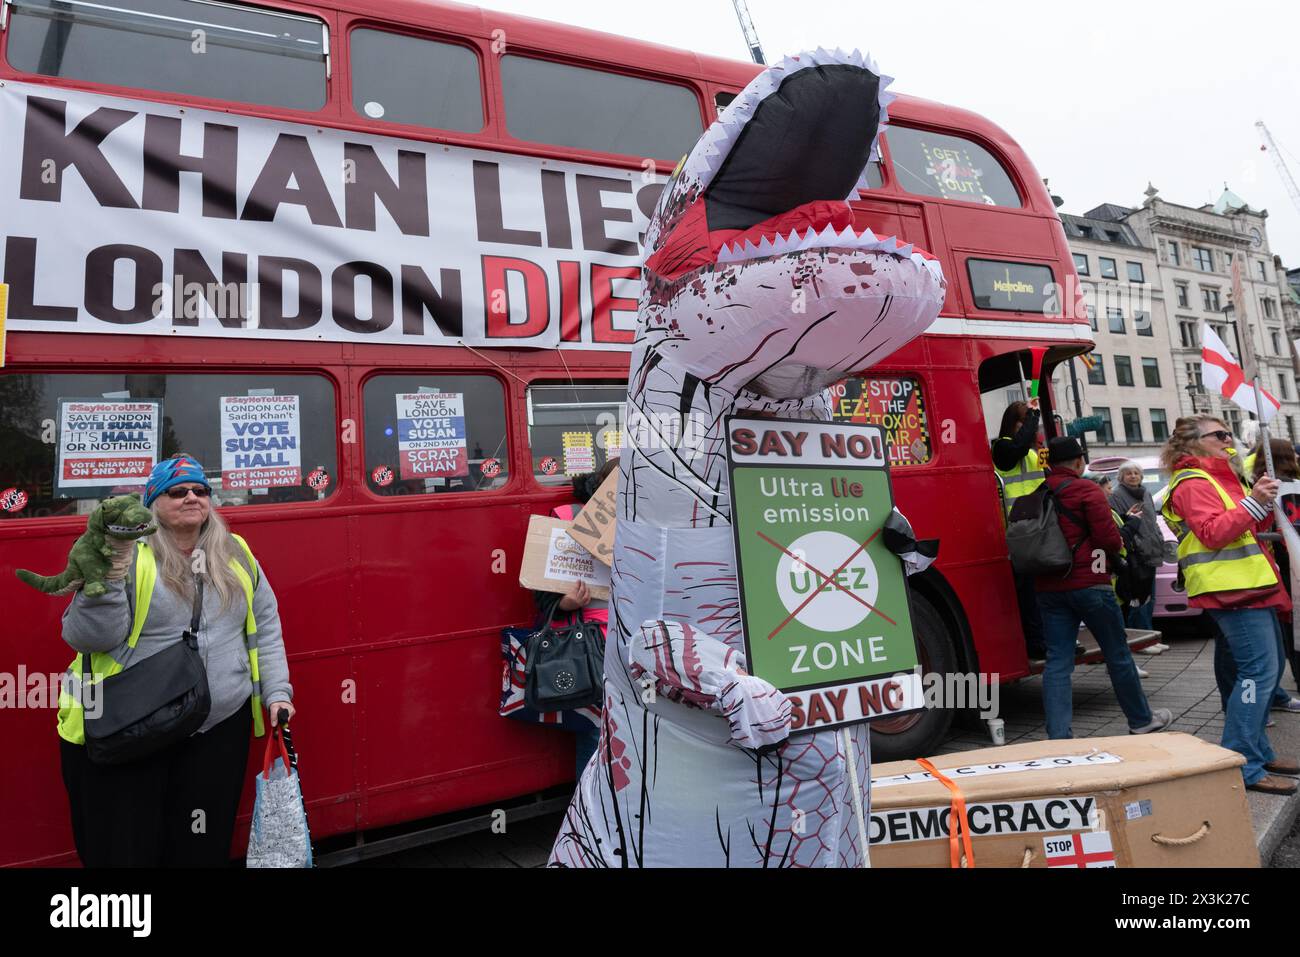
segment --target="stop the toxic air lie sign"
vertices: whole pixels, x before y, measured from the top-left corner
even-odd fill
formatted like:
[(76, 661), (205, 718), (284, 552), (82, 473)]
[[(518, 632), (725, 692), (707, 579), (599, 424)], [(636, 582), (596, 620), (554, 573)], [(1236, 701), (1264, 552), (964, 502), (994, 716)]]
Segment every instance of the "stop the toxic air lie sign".
[(919, 710), (925, 706), (902, 561), (885, 547), (881, 531), (893, 508), (885, 437), (879, 427), (816, 421), (730, 418), (727, 424), (729, 473), (742, 619), (749, 672), (772, 683), (793, 700), (795, 732), (821, 730)]

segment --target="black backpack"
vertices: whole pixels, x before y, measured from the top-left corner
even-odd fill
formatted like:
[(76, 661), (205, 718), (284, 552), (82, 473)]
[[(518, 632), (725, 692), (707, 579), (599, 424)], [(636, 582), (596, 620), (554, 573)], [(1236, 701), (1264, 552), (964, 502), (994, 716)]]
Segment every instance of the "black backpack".
[[(1016, 574), (1031, 576), (1067, 576), (1073, 566), (1074, 556), (1082, 542), (1087, 539), (1088, 524), (1059, 502), (1059, 492), (1075, 480), (1067, 478), (1055, 493), (1044, 480), (1033, 492), (1016, 499), (1009, 515), (1006, 536), (1011, 563)], [(1058, 514), (1063, 514), (1085, 530), (1085, 534), (1075, 546), (1070, 546), (1060, 525)]]

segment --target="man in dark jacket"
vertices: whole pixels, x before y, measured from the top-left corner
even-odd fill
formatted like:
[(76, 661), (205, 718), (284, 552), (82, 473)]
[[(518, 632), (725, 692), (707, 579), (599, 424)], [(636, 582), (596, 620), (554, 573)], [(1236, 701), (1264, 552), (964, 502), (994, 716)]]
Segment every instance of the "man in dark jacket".
[(1081, 478), (1085, 463), (1080, 443), (1074, 437), (1058, 437), (1049, 441), (1046, 483), (1054, 495), (1060, 526), (1073, 555), (1073, 564), (1066, 576), (1039, 576), (1036, 584), (1047, 652), (1042, 681), (1048, 738), (1071, 738), (1072, 696), (1071, 681), (1080, 622), (1085, 623), (1101, 647), (1116, 697), (1127, 719), (1131, 733), (1141, 734), (1160, 730), (1170, 723), (1173, 715), (1165, 708), (1153, 713), (1141, 688), (1136, 668), (1127, 645), (1124, 621), (1111, 582), (1111, 568), (1124, 543), (1104, 492), (1094, 483)]

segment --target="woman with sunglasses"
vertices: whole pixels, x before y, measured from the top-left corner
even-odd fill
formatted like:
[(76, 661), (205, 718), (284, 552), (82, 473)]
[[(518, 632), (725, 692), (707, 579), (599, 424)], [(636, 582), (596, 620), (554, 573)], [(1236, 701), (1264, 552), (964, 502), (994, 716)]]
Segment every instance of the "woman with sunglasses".
[[(116, 661), (127, 668), (176, 642), (191, 623), (198, 588), (202, 597), (197, 638), (212, 701), (209, 716), (198, 732), (156, 755), (123, 765), (99, 766), (86, 757), (80, 720), (70, 721), (67, 708), (59, 710), (62, 772), (69, 798), (75, 845), (84, 866), (227, 866), (248, 757), (251, 730), (264, 734), (263, 699), (271, 712), (272, 723), (293, 717), (292, 694), (275, 594), (244, 540), (232, 533), (210, 503), (211, 488), (199, 463), (184, 453), (159, 463), (147, 478), (143, 502), (153, 513), (158, 531), (124, 547), (107, 579), (108, 593), (93, 599), (78, 591), (63, 618), (63, 639), (79, 654), (72, 667), (79, 673), (83, 654), (93, 654), (93, 670), (101, 672)], [(137, 579), (148, 565), (154, 572), (152, 591), (139, 597)], [(137, 623), (136, 607), (148, 608), (133, 650), (127, 639)]]
[(1284, 776), (1300, 775), (1300, 762), (1275, 756), (1266, 734), (1270, 698), (1278, 679), (1279, 611), (1290, 610), (1291, 604), (1272, 559), (1255, 536), (1271, 525), (1271, 511), (1280, 483), (1264, 476), (1248, 491), (1234, 462), (1233, 437), (1220, 419), (1203, 415), (1179, 418), (1161, 456), (1162, 465), (1172, 474), (1162, 513), (1179, 536), (1178, 559), (1190, 604), (1203, 610), (1214, 622), (1237, 670), (1235, 680), (1225, 689), (1225, 723), (1221, 744), (1245, 756), (1242, 772), (1247, 789), (1282, 795), (1294, 794), (1298, 784)]

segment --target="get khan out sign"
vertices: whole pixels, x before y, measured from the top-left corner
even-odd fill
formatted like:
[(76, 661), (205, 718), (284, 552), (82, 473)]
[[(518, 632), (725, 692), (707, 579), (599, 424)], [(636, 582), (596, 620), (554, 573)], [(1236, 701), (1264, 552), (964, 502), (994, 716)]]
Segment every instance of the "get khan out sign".
[(924, 704), (902, 561), (886, 549), (879, 534), (893, 507), (884, 439), (880, 428), (839, 423), (731, 418), (727, 425), (730, 489), (745, 646), (749, 670), (784, 692), (794, 704), (794, 730), (819, 730), (920, 710)]
[(59, 399), (58, 450), (56, 490), (59, 495), (71, 497), (98, 497), (100, 490), (117, 486), (142, 486), (157, 461), (162, 404), (153, 400), (122, 400), (98, 399)]
[(246, 489), (298, 485), (301, 481), (301, 434), (298, 395), (286, 396), (224, 396), (220, 400), (223, 488)]

